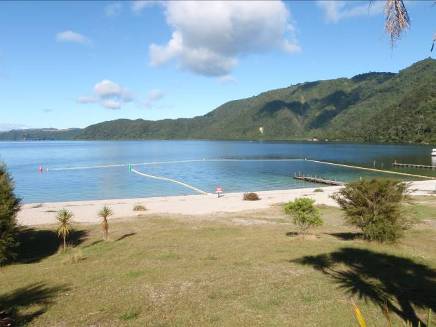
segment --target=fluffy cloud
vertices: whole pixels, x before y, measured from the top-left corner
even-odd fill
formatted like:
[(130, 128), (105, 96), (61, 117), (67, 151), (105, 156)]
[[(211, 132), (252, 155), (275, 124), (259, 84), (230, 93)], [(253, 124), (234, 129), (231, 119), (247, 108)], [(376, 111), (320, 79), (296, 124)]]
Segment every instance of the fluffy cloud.
[(384, 7), (384, 2), (380, 1), (375, 1), (371, 3), (365, 1), (363, 2), (331, 1), (317, 1), (317, 5), (324, 11), (325, 19), (329, 22), (334, 23), (338, 22), (343, 19), (354, 17), (363, 16), (375, 15), (383, 13)]
[(229, 75), (223, 75), (218, 78), (218, 81), (222, 84), (236, 83), (237, 81), (233, 76)]
[(131, 5), (131, 9), (135, 14), (139, 14), (142, 10), (153, 5), (160, 3), (160, 1), (152, 0), (134, 0)]
[(108, 109), (119, 109), (125, 104), (129, 102), (133, 101), (133, 97), (132, 93), (115, 82), (108, 80), (103, 80), (94, 85), (94, 94), (90, 96), (82, 96), (77, 99), (77, 102), (83, 104), (98, 103), (102, 106)]
[(114, 82), (109, 80), (103, 80), (95, 84), (92, 94), (79, 97), (76, 101), (81, 104), (98, 104), (105, 108), (114, 110), (122, 108), (127, 103), (134, 101), (139, 105), (148, 108), (152, 107), (155, 103), (163, 98), (164, 94), (161, 90), (155, 89), (150, 90), (145, 99), (139, 99), (133, 96), (133, 95), (129, 90)]
[(151, 44), (149, 48), (150, 61), (151, 65), (158, 66), (171, 60), (176, 59), (180, 66), (193, 72), (208, 76), (221, 76), (228, 75), (237, 64), (239, 56), (254, 53), (264, 52), (274, 48), (290, 53), (294, 53), (301, 50), (296, 39), (289, 12), (283, 2), (277, 1), (256, 1), (250, 2), (228, 1), (197, 1), (173, 1), (164, 3), (167, 23), (172, 27), (173, 31), (171, 38), (166, 45)]
[(112, 99), (104, 99), (101, 101), (101, 105), (106, 108), (109, 109), (120, 109), (122, 105), (122, 103), (120, 100)]
[(83, 44), (89, 44), (91, 43), (90, 39), (83, 35), (72, 31), (71, 30), (67, 30), (67, 31), (60, 32), (56, 34), (56, 40), (59, 42), (69, 42)]
[(118, 16), (121, 12), (122, 8), (122, 4), (119, 2), (115, 2), (107, 5), (104, 10), (106, 16), (111, 17)]
[(165, 94), (160, 90), (156, 89), (152, 89), (148, 94), (144, 102), (144, 106), (147, 108), (148, 108), (152, 107), (155, 103), (163, 98)]

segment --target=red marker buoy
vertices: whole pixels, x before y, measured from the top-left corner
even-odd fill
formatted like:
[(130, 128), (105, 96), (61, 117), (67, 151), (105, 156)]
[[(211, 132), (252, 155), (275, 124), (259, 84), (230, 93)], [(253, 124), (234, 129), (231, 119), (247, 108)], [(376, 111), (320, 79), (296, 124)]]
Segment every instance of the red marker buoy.
[(220, 187), (222, 186), (217, 186), (216, 189), (216, 193), (218, 197), (218, 198), (222, 195), (223, 191), (224, 190)]

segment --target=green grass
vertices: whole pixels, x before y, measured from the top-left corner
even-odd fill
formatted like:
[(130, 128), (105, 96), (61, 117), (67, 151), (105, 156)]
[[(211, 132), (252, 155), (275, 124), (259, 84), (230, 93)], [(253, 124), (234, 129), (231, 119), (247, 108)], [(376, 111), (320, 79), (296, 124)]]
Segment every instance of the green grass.
[[(29, 231), (32, 243), (27, 249), (32, 251), (21, 258), (19, 263), (0, 268), (0, 307), (13, 308), (21, 323), (33, 326), (317, 326), (355, 326), (350, 297), (357, 303), (371, 326), (386, 326), (382, 313), (377, 301), (376, 291), (383, 290), (391, 297), (393, 322), (399, 323), (403, 320), (398, 316), (409, 317), (412, 313), (424, 320), (426, 316), (425, 306), (434, 304), (436, 293), (436, 226), (421, 224), (407, 233), (405, 239), (396, 245), (369, 243), (359, 239), (354, 230), (344, 226), (338, 209), (324, 206), (320, 209), (326, 225), (315, 230), (318, 238), (304, 240), (294, 235), (296, 230), (279, 207), (252, 212), (216, 215), (212, 217), (150, 216), (110, 224), (110, 241), (101, 241), (100, 225), (75, 225), (79, 231), (74, 236), (75, 249), (66, 253), (57, 252), (57, 241), (50, 227)], [(423, 221), (434, 212), (431, 208), (436, 202), (428, 199), (420, 202), (414, 213)], [(240, 224), (240, 220), (256, 220), (256, 224)], [(70, 260), (71, 253), (79, 253), (80, 260)], [(408, 311), (404, 303), (411, 304), (412, 311)], [(402, 285), (412, 280), (412, 285)]]

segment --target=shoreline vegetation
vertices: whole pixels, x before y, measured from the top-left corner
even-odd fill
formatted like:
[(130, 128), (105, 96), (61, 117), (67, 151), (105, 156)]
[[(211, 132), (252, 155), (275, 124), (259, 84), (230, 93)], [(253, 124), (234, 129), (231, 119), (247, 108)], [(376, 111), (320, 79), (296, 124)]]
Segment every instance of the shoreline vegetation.
[(270, 141), (307, 141), (316, 142), (328, 140), (339, 142), (426, 144), (436, 143), (435, 119), (436, 91), (433, 86), (436, 82), (436, 60), (428, 58), (411, 65), (397, 73), (379, 73), (373, 72), (357, 75), (351, 78), (342, 78), (302, 83), (279, 89), (269, 91), (244, 99), (230, 101), (204, 115), (191, 118), (167, 119), (156, 121), (121, 119), (94, 124), (82, 129), (74, 128), (59, 130), (51, 128), (39, 129), (15, 130), (0, 133), (0, 140), (198, 140), (247, 140)]

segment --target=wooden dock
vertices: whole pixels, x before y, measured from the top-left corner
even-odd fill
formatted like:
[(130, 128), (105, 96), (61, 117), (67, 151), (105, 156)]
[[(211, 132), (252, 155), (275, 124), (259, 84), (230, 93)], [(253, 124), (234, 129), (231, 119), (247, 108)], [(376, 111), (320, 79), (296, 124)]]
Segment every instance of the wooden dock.
[(396, 161), (392, 163), (392, 165), (393, 167), (408, 168), (428, 169), (436, 169), (436, 166), (430, 165), (411, 164), (407, 163), (397, 163)]
[(294, 179), (300, 180), (308, 182), (322, 184), (334, 186), (342, 186), (346, 183), (338, 181), (324, 178), (316, 176), (308, 176), (301, 174), (295, 174), (294, 177)]

